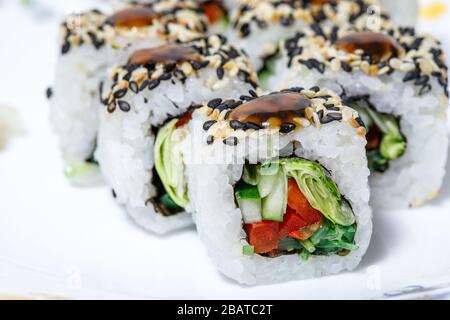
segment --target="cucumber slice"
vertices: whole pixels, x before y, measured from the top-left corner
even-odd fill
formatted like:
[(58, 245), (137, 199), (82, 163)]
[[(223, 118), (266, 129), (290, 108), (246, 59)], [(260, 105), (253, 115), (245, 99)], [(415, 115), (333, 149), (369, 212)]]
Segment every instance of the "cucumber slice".
[(274, 188), (277, 182), (278, 176), (279, 175), (262, 175), (261, 177), (260, 175), (260, 180), (257, 186), (258, 188), (259, 193), (262, 198), (264, 198), (268, 196)]
[(253, 223), (257, 223), (262, 221), (261, 210), (261, 199), (239, 199), (238, 202), (239, 207), (241, 211), (244, 223), (247, 224)]
[(255, 186), (258, 185), (260, 176), (258, 172), (258, 167), (257, 165), (253, 165), (247, 164), (248, 165), (244, 165), (243, 173), (243, 177), (242, 177), (245, 183)]
[(246, 184), (241, 184), (236, 188), (235, 192), (236, 200), (253, 199), (261, 199), (261, 197), (256, 187)]
[(272, 191), (263, 199), (262, 204), (262, 216), (264, 220), (268, 220), (282, 222), (283, 220), (283, 216), (286, 211), (287, 205), (287, 179), (284, 172), (280, 171), (279, 175), (276, 175), (276, 179), (274, 182)]
[(235, 192), (236, 198), (243, 217), (244, 223), (256, 223), (262, 221), (261, 210), (262, 207), (261, 202), (261, 198), (258, 191), (256, 187), (248, 185), (240, 185)]
[(267, 163), (263, 163), (260, 168), (260, 175), (263, 176), (272, 175), (276, 175), (279, 171), (279, 169), (280, 167), (278, 162), (265, 162)]

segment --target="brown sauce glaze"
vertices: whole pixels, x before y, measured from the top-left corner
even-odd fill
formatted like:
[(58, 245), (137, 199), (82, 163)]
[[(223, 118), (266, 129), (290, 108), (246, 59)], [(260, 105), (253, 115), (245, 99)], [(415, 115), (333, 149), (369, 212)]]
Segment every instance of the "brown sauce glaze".
[(305, 109), (311, 105), (311, 101), (303, 95), (298, 93), (286, 92), (288, 93), (278, 93), (254, 99), (241, 105), (232, 111), (228, 116), (229, 120), (237, 120), (243, 123), (252, 123), (262, 127), (268, 127), (275, 128), (284, 123), (295, 123), (294, 118), (303, 117), (305, 113)]
[(138, 27), (143, 27), (148, 26), (152, 24), (154, 19), (158, 18), (159, 16), (152, 8), (147, 6), (141, 5), (134, 5), (121, 10), (115, 13), (107, 19), (107, 22), (117, 27), (129, 28)]
[(365, 55), (369, 56), (372, 63), (375, 63), (386, 60), (392, 57), (397, 57), (400, 55), (401, 49), (396, 40), (388, 35), (370, 31), (361, 31), (346, 36), (337, 40), (335, 45), (338, 49), (343, 50), (349, 53), (352, 53), (359, 49), (363, 50)]
[(174, 63), (178, 64), (185, 61), (201, 61), (201, 56), (194, 50), (190, 48), (179, 45), (173, 44), (165, 45), (155, 48), (137, 50), (130, 58), (128, 62), (129, 65), (144, 65), (151, 62), (156, 63), (166, 63), (164, 64)]

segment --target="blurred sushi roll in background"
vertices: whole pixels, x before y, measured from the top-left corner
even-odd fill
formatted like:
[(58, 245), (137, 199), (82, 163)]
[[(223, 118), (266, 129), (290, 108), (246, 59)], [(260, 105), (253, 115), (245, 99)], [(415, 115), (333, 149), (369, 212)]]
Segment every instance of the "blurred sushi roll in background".
[(257, 88), (257, 80), (248, 58), (232, 46), (228, 44), (223, 36), (213, 35), (188, 42), (181, 42), (135, 51), (126, 65), (111, 68), (106, 88), (112, 88), (104, 98), (105, 106), (101, 116), (96, 156), (108, 185), (113, 189), (118, 202), (126, 207), (129, 214), (137, 223), (146, 229), (158, 233), (165, 233), (191, 224), (190, 206), (184, 170), (182, 146), (187, 133), (187, 124), (190, 119), (190, 112), (200, 103), (211, 100), (210, 104), (220, 108), (225, 108), (234, 103), (220, 100), (222, 96), (238, 97), (243, 93)]
[(297, 33), (294, 37), (287, 39), (282, 46), (283, 58), (276, 63), (275, 74), (269, 81), (273, 86), (282, 87), (319, 85), (328, 87), (340, 95), (348, 105), (358, 110), (368, 131), (368, 141), (367, 150), (369, 166), (372, 172), (370, 181), (372, 194), (372, 204), (376, 207), (402, 208), (419, 205), (438, 194), (445, 172), (448, 144), (446, 121), (448, 104), (448, 81), (447, 68), (439, 42), (430, 36), (417, 34), (413, 28), (397, 28), (386, 25), (376, 32), (355, 24), (342, 27), (323, 26), (319, 30), (316, 24)]
[[(239, 1), (231, 0), (224, 1), (220, 0), (195, 0), (194, 2), (196, 3), (200, 11), (206, 16), (208, 24), (208, 29), (210, 34), (222, 33), (225, 32), (228, 26), (229, 22), (228, 16), (232, 9), (237, 6), (238, 2)], [(118, 0), (116, 5), (120, 5), (124, 3), (145, 4), (162, 2), (160, 0)], [(183, 2), (184, 0), (173, 0), (173, 2)], [(193, 0), (185, 0), (191, 2)]]
[(203, 35), (206, 30), (206, 22), (194, 1), (160, 1), (156, 4), (142, 5), (128, 5), (110, 15), (106, 15), (96, 10), (68, 16), (61, 24), (61, 52), (57, 63), (54, 84), (48, 92), (51, 108), (51, 123), (59, 139), (63, 157), (66, 164), (66, 175), (76, 184), (89, 184), (99, 179), (96, 162), (94, 155), (98, 125), (98, 116), (101, 104), (99, 95), (103, 88), (103, 82), (107, 68), (115, 64), (124, 64), (134, 50), (145, 47), (156, 47), (172, 41), (186, 41)]
[(190, 139), (195, 145), (195, 154), (202, 157), (187, 162), (186, 169), (188, 177), (189, 193), (198, 232), (212, 259), (222, 273), (242, 284), (255, 285), (310, 278), (355, 269), (367, 249), (372, 232), (371, 211), (369, 204), (368, 170), (365, 149), (365, 128), (356, 111), (342, 104), (341, 99), (331, 91), (316, 86), (309, 89), (293, 88), (261, 96), (252, 91), (242, 96), (230, 108), (218, 109), (211, 102), (196, 110), (190, 123)]
[(271, 59), (276, 55), (279, 41), (291, 36), (314, 22), (318, 27), (331, 23), (338, 24), (356, 23), (363, 24), (378, 23), (379, 19), (385, 20), (387, 16), (380, 10), (373, 10), (374, 1), (366, 0), (355, 1), (351, 0), (331, 0), (327, 1), (287, 0), (259, 0), (255, 1), (241, 0), (239, 8), (231, 15), (231, 24), (232, 28), (229, 33), (231, 41), (239, 43), (244, 51), (248, 53), (257, 71), (263, 71), (262, 76), (270, 70)]

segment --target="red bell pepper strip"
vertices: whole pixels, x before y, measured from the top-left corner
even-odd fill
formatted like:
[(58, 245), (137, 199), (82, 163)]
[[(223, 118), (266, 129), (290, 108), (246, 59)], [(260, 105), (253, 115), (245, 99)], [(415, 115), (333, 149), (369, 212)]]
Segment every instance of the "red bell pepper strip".
[(245, 227), (248, 237), (250, 245), (254, 246), (254, 253), (265, 253), (269, 252), (278, 248), (278, 242), (279, 223), (274, 221), (269, 221), (265, 220), (258, 223), (250, 224), (246, 224)]
[(307, 224), (307, 225), (314, 224), (321, 220), (323, 216), (320, 212), (313, 208), (310, 204), (299, 188), (295, 179), (289, 179), (288, 184), (288, 206), (292, 208)]
[(300, 217), (292, 208), (288, 207), (286, 213), (283, 218), (283, 222), (280, 223), (279, 230), (279, 238), (280, 240), (285, 238), (286, 237), (292, 232), (300, 230), (302, 228), (307, 226), (307, 222)]

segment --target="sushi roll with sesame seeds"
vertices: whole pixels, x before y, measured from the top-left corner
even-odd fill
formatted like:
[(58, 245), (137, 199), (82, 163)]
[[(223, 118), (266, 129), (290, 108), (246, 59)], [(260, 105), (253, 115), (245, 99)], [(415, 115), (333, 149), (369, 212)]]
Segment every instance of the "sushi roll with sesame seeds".
[(330, 23), (339, 24), (355, 23), (362, 24), (378, 23), (379, 19), (386, 20), (387, 16), (377, 7), (373, 7), (377, 2), (370, 0), (355, 1), (351, 0), (322, 0), (318, 1), (302, 0), (261, 0), (255, 1), (241, 0), (241, 4), (231, 17), (232, 29), (229, 34), (230, 40), (240, 43), (243, 50), (248, 53), (255, 67), (260, 73), (260, 77), (266, 77), (270, 72), (273, 59), (277, 53), (279, 41), (292, 36), (297, 32), (311, 23), (316, 23), (318, 30), (321, 25), (325, 25)]
[[(210, 34), (224, 33), (229, 24), (228, 14), (229, 12), (235, 4), (235, 1), (208, 0), (198, 0), (197, 3), (200, 11), (206, 16), (208, 24), (208, 30)], [(159, 2), (161, 0), (122, 0), (118, 2), (133, 3), (138, 3), (142, 4), (155, 3)], [(184, 1), (182, 0), (174, 0), (177, 1)]]
[(138, 50), (132, 54), (127, 64), (123, 66), (111, 69), (108, 84), (112, 89), (104, 99), (106, 104), (101, 115), (96, 157), (106, 181), (113, 190), (118, 202), (126, 207), (129, 214), (135, 222), (147, 230), (161, 234), (187, 226), (191, 224), (190, 205), (185, 177), (182, 146), (188, 133), (187, 125), (190, 120), (191, 110), (195, 108), (197, 103), (210, 100), (215, 107), (222, 108), (232, 105), (233, 101), (220, 100), (222, 96), (237, 96), (256, 87), (256, 76), (247, 57), (226, 42), (225, 37), (213, 35), (188, 42), (164, 45), (156, 48)]
[(130, 5), (110, 14), (104, 14), (96, 10), (68, 16), (61, 24), (61, 50), (57, 64), (54, 84), (50, 101), (52, 126), (58, 137), (66, 167), (66, 174), (74, 183), (87, 184), (93, 182), (91, 178), (96, 178), (97, 167), (94, 155), (98, 125), (98, 116), (100, 108), (100, 91), (109, 89), (103, 86), (104, 76), (108, 67), (115, 64), (124, 64), (131, 53), (138, 48), (147, 47), (155, 47), (173, 41), (186, 41), (203, 35), (206, 30), (204, 17), (198, 13), (198, 8), (195, 3), (185, 2), (161, 1), (153, 5)]
[(448, 82), (447, 69), (440, 43), (430, 36), (417, 34), (413, 28), (383, 27), (376, 31), (358, 27), (354, 25), (335, 29), (324, 27), (319, 35), (309, 28), (287, 40), (282, 47), (283, 58), (277, 62), (275, 74), (271, 81), (274, 86), (282, 87), (318, 85), (327, 86), (339, 94), (352, 107), (358, 110), (368, 131), (367, 153), (371, 174), (372, 203), (374, 207), (395, 208), (403, 208), (420, 205), (438, 194), (445, 174), (445, 166), (449, 141), (447, 133), (446, 122), (448, 103)]
[[(262, 96), (252, 92), (243, 96), (231, 107), (219, 111), (207, 104), (195, 111), (189, 124), (190, 140), (195, 144), (190, 159), (186, 161), (190, 198), (198, 231), (212, 259), (222, 273), (241, 284), (256, 285), (311, 278), (353, 269), (358, 265), (368, 246), (372, 232), (371, 211), (369, 204), (368, 170), (365, 149), (365, 129), (356, 111), (342, 104), (341, 99), (329, 90), (314, 87), (309, 89), (292, 88)], [(209, 179), (197, 179), (200, 175)]]

